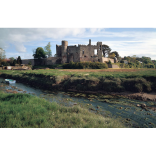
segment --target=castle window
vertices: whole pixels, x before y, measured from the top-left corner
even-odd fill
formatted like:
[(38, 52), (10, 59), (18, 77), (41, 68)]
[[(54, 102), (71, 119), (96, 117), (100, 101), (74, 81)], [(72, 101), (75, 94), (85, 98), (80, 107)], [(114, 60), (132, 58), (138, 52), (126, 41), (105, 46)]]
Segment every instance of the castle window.
[(97, 55), (97, 49), (94, 49), (94, 55)]
[(83, 49), (83, 53), (84, 55), (84, 51)]

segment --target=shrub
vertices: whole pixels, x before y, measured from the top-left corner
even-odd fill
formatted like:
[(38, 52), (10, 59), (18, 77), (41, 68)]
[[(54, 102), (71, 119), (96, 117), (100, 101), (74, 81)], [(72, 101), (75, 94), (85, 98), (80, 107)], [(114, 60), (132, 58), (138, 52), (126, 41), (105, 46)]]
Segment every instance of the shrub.
[(107, 64), (98, 62), (72, 62), (68, 63), (63, 64), (62, 68), (63, 67), (65, 69), (101, 69), (108, 68)]
[(147, 92), (151, 91), (151, 83), (146, 80), (147, 79), (141, 78), (131, 78), (125, 79), (126, 78), (122, 79), (122, 84), (125, 88), (126, 90), (131, 91), (141, 92), (144, 91), (149, 91)]
[(108, 64), (112, 65), (110, 64), (112, 64), (110, 60), (109, 59)]
[(145, 64), (144, 67), (147, 68), (155, 68), (155, 65), (153, 64)]

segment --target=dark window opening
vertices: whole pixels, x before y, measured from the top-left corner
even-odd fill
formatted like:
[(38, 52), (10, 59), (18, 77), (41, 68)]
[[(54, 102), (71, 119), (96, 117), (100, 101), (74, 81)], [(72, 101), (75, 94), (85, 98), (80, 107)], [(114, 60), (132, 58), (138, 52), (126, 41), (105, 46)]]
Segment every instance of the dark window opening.
[(83, 56), (86, 57), (86, 56), (87, 55)]
[(83, 49), (83, 53), (84, 55), (84, 51)]
[(100, 59), (98, 59), (98, 62), (100, 62)]

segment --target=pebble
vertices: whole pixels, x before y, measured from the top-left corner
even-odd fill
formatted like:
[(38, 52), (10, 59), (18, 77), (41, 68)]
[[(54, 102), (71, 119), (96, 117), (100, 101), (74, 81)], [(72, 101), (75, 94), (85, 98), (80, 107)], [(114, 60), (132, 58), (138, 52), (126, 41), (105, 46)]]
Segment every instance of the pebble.
[(139, 107), (142, 105), (138, 104), (135, 106)]
[(141, 107), (144, 108), (146, 107), (146, 104), (141, 104)]

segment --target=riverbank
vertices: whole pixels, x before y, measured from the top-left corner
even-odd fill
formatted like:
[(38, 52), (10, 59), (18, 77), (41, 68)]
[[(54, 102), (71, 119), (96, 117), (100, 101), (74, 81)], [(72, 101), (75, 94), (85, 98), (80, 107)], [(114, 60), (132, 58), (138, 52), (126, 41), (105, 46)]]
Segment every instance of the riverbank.
[(113, 92), (97, 91), (79, 91), (71, 89), (70, 89), (67, 91), (76, 92), (90, 94), (97, 94), (110, 95), (115, 96), (126, 97), (126, 98), (139, 100), (146, 101), (156, 101), (156, 92), (146, 93), (140, 92), (142, 93), (135, 93), (126, 91), (124, 92)]
[[(156, 103), (151, 101), (143, 101), (132, 99), (126, 98), (122, 96), (118, 95), (100, 94), (101, 93), (95, 94), (93, 94), (89, 93), (89, 94), (82, 92), (83, 93), (73, 92), (51, 91), (37, 88), (37, 89), (29, 85), (21, 83), (17, 82), (19, 83), (11, 84), (0, 84), (0, 90), (1, 90), (7, 93), (11, 93), (15, 94), (17, 93), (30, 94), (30, 95), (45, 99), (51, 102), (55, 102), (60, 105), (67, 106), (72, 107), (70, 106), (76, 105), (85, 108), (94, 113), (104, 116), (102, 117), (119, 119), (126, 127), (135, 127), (139, 128), (139, 127), (143, 128), (148, 127), (153, 128), (151, 127), (156, 127), (155, 116), (156, 107)], [(0, 82), (4, 81), (4, 78), (0, 78)]]
[(120, 128), (125, 127), (120, 121), (116, 119), (103, 117), (102, 115), (97, 114), (90, 112), (86, 109), (79, 106), (75, 106), (70, 107), (58, 105), (56, 102), (50, 102), (46, 100), (27, 94), (15, 93), (17, 94), (10, 94), (0, 91), (0, 125), (1, 128), (101, 128)]
[[(0, 71), (0, 75), (1, 77), (14, 79), (18, 82), (28, 84), (34, 87), (49, 90), (71, 91), (78, 92), (89, 93), (94, 94), (92, 93), (112, 94), (124, 96), (128, 98), (137, 99), (147, 101), (145, 100), (150, 100), (155, 101), (156, 99), (155, 95), (156, 89), (156, 70), (134, 69), (128, 70), (130, 69), (114, 70), (116, 69), (109, 70), (111, 69), (101, 70), (88, 70), (71, 70), (72, 72), (71, 74), (70, 70), (60, 70), (49, 70), (15, 71), (8, 71), (4, 70)], [(89, 71), (85, 74), (84, 71)]]

